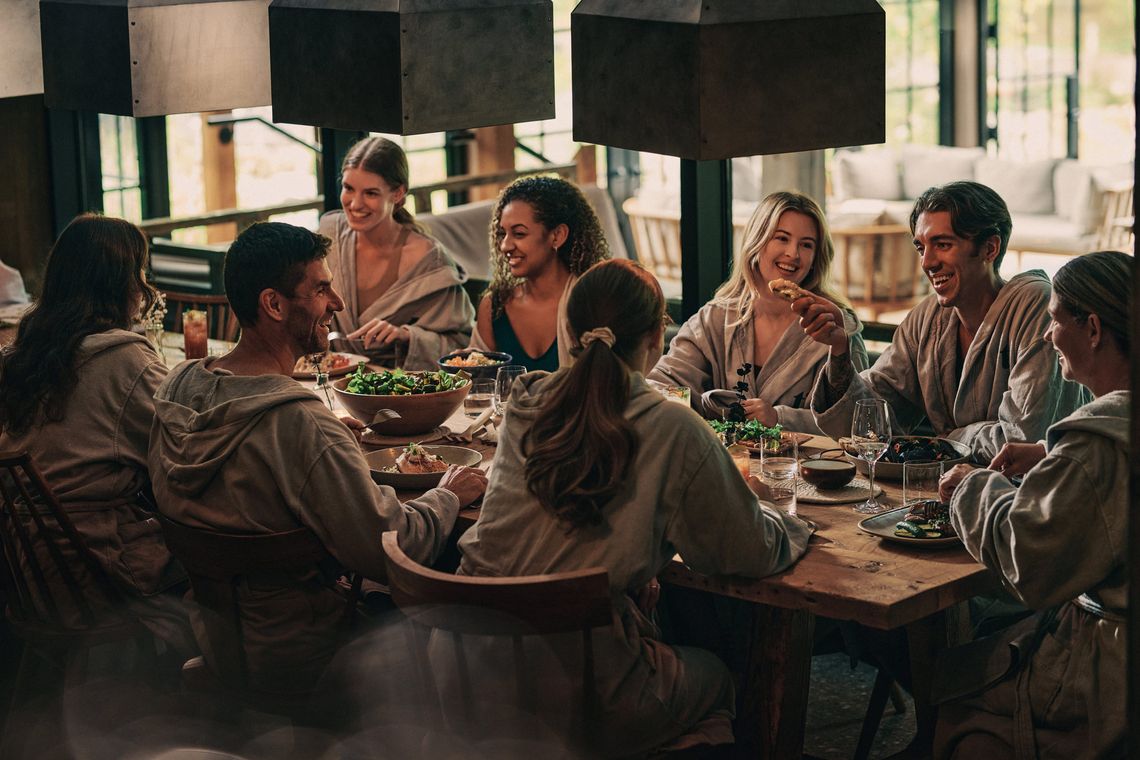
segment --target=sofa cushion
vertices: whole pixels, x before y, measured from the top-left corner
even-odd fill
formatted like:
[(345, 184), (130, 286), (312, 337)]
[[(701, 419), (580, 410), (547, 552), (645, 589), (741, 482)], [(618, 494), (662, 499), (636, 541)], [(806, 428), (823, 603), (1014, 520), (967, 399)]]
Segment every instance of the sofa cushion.
[(991, 158), (982, 158), (975, 165), (975, 180), (993, 189), (1004, 199), (1011, 213), (1044, 215), (1054, 213), (1054, 200), (1053, 179), (1057, 161), (1053, 159), (1029, 162), (1017, 162)]
[(1012, 213), (1013, 227), (1008, 248), (1015, 250), (1047, 252), (1057, 252), (1079, 254), (1090, 250), (1095, 241), (1095, 235), (1085, 234), (1069, 219), (1054, 215), (1041, 215)]
[(892, 148), (873, 148), (859, 151), (843, 150), (837, 151), (832, 164), (833, 178), (836, 196), (843, 199), (852, 198), (865, 198), (887, 200), (897, 200), (903, 198), (900, 182), (898, 156)]
[(985, 156), (984, 148), (977, 147), (958, 147), (906, 145), (902, 150), (902, 182), (903, 198), (915, 199), (929, 188), (954, 181), (974, 179), (974, 163)]

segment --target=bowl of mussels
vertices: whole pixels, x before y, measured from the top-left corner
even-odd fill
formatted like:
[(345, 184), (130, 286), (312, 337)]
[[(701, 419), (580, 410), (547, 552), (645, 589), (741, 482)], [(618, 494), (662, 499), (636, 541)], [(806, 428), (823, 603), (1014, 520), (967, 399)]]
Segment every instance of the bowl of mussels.
[[(920, 436), (893, 436), (886, 451), (876, 463), (875, 474), (877, 478), (896, 481), (903, 481), (903, 463), (908, 462), (942, 462), (946, 470), (959, 463), (969, 461), (971, 452), (969, 447), (961, 443), (943, 438)], [(867, 475), (869, 471), (868, 463), (863, 459), (855, 457), (851, 450), (848, 454), (861, 474)]]

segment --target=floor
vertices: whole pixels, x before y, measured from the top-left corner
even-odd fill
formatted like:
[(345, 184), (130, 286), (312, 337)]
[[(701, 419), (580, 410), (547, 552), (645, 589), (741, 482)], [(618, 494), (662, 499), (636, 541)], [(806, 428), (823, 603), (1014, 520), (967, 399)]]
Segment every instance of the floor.
[[(813, 657), (804, 754), (827, 760), (845, 760), (852, 757), (858, 742), (866, 708), (876, 673), (870, 665), (859, 663), (852, 671), (849, 659), (844, 653)], [(915, 729), (913, 702), (906, 694), (906, 712), (898, 715), (888, 702), (870, 754), (870, 758), (883, 758), (903, 750), (912, 739)]]

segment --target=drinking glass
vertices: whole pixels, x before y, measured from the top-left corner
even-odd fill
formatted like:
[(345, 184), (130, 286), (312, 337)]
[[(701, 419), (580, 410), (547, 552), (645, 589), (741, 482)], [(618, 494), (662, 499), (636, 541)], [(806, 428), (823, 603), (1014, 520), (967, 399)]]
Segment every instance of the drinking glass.
[(183, 316), (184, 350), (186, 359), (197, 359), (206, 358), (207, 354), (208, 339), (207, 311), (192, 309), (185, 311)]
[(512, 384), (515, 378), (527, 372), (526, 367), (519, 365), (506, 365), (499, 368), (496, 375), (493, 401), (495, 412), (500, 417), (505, 416)]
[(793, 440), (790, 456), (769, 454), (761, 451), (761, 479), (769, 488), (774, 503), (794, 516), (797, 512), (797, 498), (799, 469), (798, 444)]
[(467, 417), (476, 418), (484, 411), (494, 403), (496, 380), (491, 378), (474, 378), (471, 387), (463, 402), (464, 413)]
[(875, 495), (875, 466), (877, 461), (888, 448), (891, 437), (890, 419), (886, 402), (880, 399), (862, 399), (857, 401), (852, 420), (851, 445), (858, 457), (868, 462), (869, 468), (869, 496), (867, 501), (854, 507), (855, 511), (864, 514), (876, 514), (887, 509), (877, 501)]
[(944, 467), (942, 462), (922, 461), (924, 462), (903, 462), (903, 505), (910, 507), (914, 504), (929, 501), (939, 502), (938, 487)]

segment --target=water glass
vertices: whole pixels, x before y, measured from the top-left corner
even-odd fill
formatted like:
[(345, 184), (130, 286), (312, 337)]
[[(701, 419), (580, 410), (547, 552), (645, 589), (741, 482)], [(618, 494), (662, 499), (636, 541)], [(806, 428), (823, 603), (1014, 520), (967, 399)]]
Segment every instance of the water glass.
[(944, 467), (942, 462), (903, 462), (903, 505), (907, 506), (926, 501), (938, 501), (938, 486)]
[(789, 456), (769, 454), (762, 450), (761, 459), (761, 479), (768, 487), (772, 495), (772, 502), (794, 516), (797, 512), (797, 498), (799, 467), (798, 444), (793, 439), (792, 448)]
[(476, 418), (494, 403), (496, 380), (491, 378), (476, 378), (472, 380), (471, 387), (463, 402), (464, 413), (467, 417)]
[(526, 367), (521, 365), (506, 365), (499, 368), (496, 375), (493, 402), (496, 415), (501, 417), (505, 415), (512, 386), (514, 379), (527, 371)]

